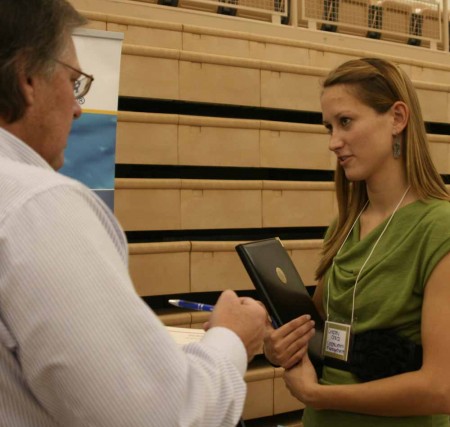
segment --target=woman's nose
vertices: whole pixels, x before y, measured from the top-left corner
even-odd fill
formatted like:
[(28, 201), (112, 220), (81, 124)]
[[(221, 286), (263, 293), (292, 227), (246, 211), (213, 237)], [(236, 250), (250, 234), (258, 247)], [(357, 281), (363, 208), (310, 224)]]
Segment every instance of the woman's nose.
[(337, 132), (333, 132), (330, 134), (329, 145), (329, 150), (331, 151), (335, 151), (340, 148), (342, 148), (343, 144), (342, 137), (341, 139), (339, 135)]

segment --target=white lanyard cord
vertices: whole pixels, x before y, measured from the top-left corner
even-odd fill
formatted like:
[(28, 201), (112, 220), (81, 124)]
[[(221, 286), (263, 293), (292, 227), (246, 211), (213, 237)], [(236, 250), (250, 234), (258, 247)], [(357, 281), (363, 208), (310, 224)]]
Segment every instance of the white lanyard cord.
[[(371, 257), (375, 249), (385, 232), (393, 218), (407, 194), (411, 186), (408, 187), (398, 203), (386, 224), (383, 230), (373, 246), (369, 254), (358, 273), (355, 283), (353, 293), (352, 304), (351, 325), (353, 325), (355, 308), (356, 291), (358, 282), (362, 272), (367, 263)], [(335, 258), (339, 253), (346, 242), (349, 236), (360, 217), (366, 208), (369, 201), (367, 201), (360, 213), (358, 215), (343, 243), (336, 254)], [(330, 288), (330, 278), (332, 274), (334, 267), (334, 258), (333, 261), (328, 279), (327, 286), (327, 320), (329, 320), (329, 310)]]

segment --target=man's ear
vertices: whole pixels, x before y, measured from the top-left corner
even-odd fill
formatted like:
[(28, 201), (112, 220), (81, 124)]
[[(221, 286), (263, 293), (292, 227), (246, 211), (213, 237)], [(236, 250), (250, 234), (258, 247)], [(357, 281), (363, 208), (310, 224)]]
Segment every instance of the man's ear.
[(394, 121), (394, 125), (393, 134), (399, 134), (403, 131), (407, 124), (409, 119), (409, 107), (402, 101), (397, 101), (393, 104), (392, 109)]
[(19, 85), (22, 93), (26, 102), (27, 106), (31, 106), (34, 102), (35, 98), (35, 91), (36, 87), (35, 86), (36, 82), (34, 77), (27, 75), (25, 68), (25, 62), (22, 58), (17, 63), (17, 68), (18, 72), (17, 73)]

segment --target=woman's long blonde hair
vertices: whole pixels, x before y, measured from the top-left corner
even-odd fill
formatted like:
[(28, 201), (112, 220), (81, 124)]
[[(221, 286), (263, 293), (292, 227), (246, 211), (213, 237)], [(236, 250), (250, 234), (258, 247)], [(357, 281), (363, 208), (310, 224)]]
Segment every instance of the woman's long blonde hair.
[[(356, 98), (382, 115), (397, 101), (402, 101), (408, 106), (410, 113), (408, 122), (402, 133), (402, 160), (405, 166), (406, 176), (411, 188), (420, 199), (424, 200), (432, 198), (446, 200), (450, 200), (449, 194), (442, 179), (436, 169), (431, 159), (425, 127), (417, 95), (411, 81), (404, 71), (392, 63), (385, 60), (374, 58), (364, 58), (346, 62), (330, 72), (323, 84), (323, 89), (339, 84), (345, 84)], [(338, 208), (338, 215), (329, 232), (328, 238), (324, 244), (321, 261), (316, 271), (316, 279), (320, 280), (326, 272), (359, 213), (368, 199), (365, 181), (351, 182), (347, 179), (342, 168), (338, 163), (335, 174), (335, 186)]]

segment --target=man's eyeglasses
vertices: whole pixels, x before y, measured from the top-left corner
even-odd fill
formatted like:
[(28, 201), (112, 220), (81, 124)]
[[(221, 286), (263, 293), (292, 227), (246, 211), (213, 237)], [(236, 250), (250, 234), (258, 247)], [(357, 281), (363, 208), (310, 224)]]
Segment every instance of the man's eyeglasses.
[(54, 61), (82, 75), (74, 82), (74, 95), (77, 100), (81, 99), (81, 98), (85, 97), (89, 90), (94, 79), (93, 75), (89, 75), (80, 70), (65, 63), (59, 60)]

